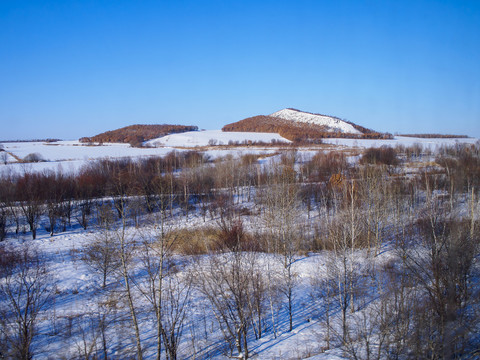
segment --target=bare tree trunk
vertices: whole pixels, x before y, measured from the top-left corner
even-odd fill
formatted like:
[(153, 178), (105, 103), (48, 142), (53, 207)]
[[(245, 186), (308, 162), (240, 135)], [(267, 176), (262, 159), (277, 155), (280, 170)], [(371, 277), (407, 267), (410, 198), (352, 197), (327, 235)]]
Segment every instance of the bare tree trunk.
[(138, 360), (143, 360), (143, 353), (136, 311), (133, 300), (133, 296), (130, 284), (130, 276), (127, 263), (128, 253), (131, 249), (126, 249), (126, 220), (127, 222), (125, 211), (126, 207), (124, 202), (120, 199), (122, 203), (117, 207), (117, 211), (122, 211), (121, 215), (122, 227), (117, 233), (118, 238), (119, 240), (120, 250), (121, 272), (123, 279), (125, 290), (125, 292), (128, 304), (132, 323), (134, 329)]

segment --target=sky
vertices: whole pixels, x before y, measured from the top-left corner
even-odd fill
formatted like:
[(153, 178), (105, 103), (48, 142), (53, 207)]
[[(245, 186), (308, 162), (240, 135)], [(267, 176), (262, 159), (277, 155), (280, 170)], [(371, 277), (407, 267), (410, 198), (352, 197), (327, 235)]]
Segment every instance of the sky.
[(178, 0), (135, 1), (107, 0), (0, 0), (0, 140), (52, 138), (75, 139), (134, 124), (174, 124), (195, 125), (202, 129), (220, 129), (223, 125), (256, 115), (266, 115), (287, 107), (339, 117), (374, 130), (393, 133), (422, 133), (463, 134), (480, 138), (480, 1), (474, 0), (381, 0), (291, 0), (196, 1)]

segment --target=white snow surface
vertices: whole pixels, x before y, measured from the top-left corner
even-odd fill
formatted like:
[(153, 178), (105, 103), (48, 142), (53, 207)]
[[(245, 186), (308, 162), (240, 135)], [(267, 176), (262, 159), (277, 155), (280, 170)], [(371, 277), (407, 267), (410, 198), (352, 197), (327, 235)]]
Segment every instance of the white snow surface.
[[(135, 159), (152, 156), (163, 156), (172, 151), (182, 151), (199, 146), (207, 146), (211, 140), (217, 145), (226, 145), (230, 142), (258, 141), (269, 143), (273, 140), (290, 142), (278, 134), (272, 133), (225, 132), (218, 130), (206, 130), (170, 135), (149, 141), (146, 145), (152, 147), (133, 148), (128, 144), (108, 144), (88, 146), (89, 145), (75, 141), (61, 141), (52, 143), (38, 142), (7, 142), (2, 144), (7, 152), (21, 159), (32, 153), (37, 153), (46, 161), (35, 163), (20, 163), (10, 154), (7, 158), (8, 164), (0, 163), (0, 173), (12, 171), (17, 173), (42, 171), (46, 170), (75, 172), (90, 161), (108, 158), (113, 159), (129, 157)], [(390, 146), (394, 147), (398, 145), (409, 146), (417, 144), (426, 149), (436, 150), (439, 146), (461, 144), (473, 144), (477, 142), (478, 138), (461, 138), (455, 139), (443, 138), (431, 139), (396, 136), (393, 140), (377, 139), (352, 139), (338, 138), (322, 139), (323, 143), (335, 145), (339, 147), (359, 147), (363, 148), (384, 146)], [(236, 156), (247, 153), (260, 154), (271, 154), (279, 149), (272, 147), (265, 148), (261, 146), (244, 147), (218, 148), (212, 146), (205, 153), (212, 158), (216, 158), (231, 155)], [(299, 152), (304, 153), (315, 152), (315, 148), (299, 148)]]
[(269, 143), (273, 140), (283, 142), (291, 142), (275, 133), (234, 132), (224, 132), (221, 130), (205, 130), (203, 131), (196, 131), (173, 134), (150, 140), (146, 142), (147, 145), (160, 146), (177, 146), (185, 147), (206, 146), (213, 142), (217, 145), (227, 145), (231, 142), (237, 142), (241, 143), (247, 141), (258, 142), (260, 141)]
[(6, 151), (21, 159), (32, 153), (38, 153), (44, 161), (36, 163), (20, 163), (10, 155), (8, 165), (0, 164), (0, 172), (8, 171), (19, 172), (32, 171), (55, 170), (60, 169), (73, 172), (79, 169), (90, 161), (108, 158), (109, 159), (115, 159), (129, 157), (136, 158), (148, 156), (162, 156), (173, 150), (172, 148), (133, 148), (128, 144), (107, 144), (90, 146), (86, 144), (75, 141), (59, 141), (54, 143), (38, 142), (20, 142), (2, 143)]
[(343, 133), (362, 134), (361, 132), (356, 129), (350, 124), (337, 118), (325, 115), (316, 114), (308, 113), (292, 109), (284, 109), (271, 114), (270, 116), (298, 122), (313, 124), (322, 126), (326, 126), (332, 129), (332, 131), (339, 131)]
[(395, 136), (394, 139), (355, 139), (337, 138), (321, 139), (324, 143), (347, 147), (360, 147), (365, 148), (385, 146), (389, 146), (394, 147), (398, 145), (408, 146), (419, 145), (426, 149), (434, 150), (441, 146), (451, 146), (457, 144), (474, 144), (479, 140), (476, 138), (420, 138), (400, 136)]

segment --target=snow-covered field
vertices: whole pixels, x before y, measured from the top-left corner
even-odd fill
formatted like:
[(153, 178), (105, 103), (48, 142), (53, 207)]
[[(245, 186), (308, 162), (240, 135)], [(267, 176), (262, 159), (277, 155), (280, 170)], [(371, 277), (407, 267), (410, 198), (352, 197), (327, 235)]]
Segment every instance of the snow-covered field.
[[(133, 148), (126, 144), (108, 144), (88, 146), (77, 141), (61, 141), (53, 143), (37, 142), (27, 142), (1, 143), (7, 153), (7, 165), (0, 161), (0, 172), (10, 171), (21, 173), (28, 171), (59, 170), (70, 172), (75, 172), (90, 161), (107, 158), (112, 159), (125, 157), (138, 158), (152, 156), (163, 156), (172, 150), (181, 151), (191, 148), (210, 146), (205, 151), (212, 159), (230, 154), (235, 155), (240, 153), (269, 154), (276, 152), (275, 148), (270, 147), (266, 148), (259, 146), (244, 147), (227, 149), (223, 148), (219, 149), (208, 145), (226, 145), (234, 143), (243, 143), (247, 141), (269, 143), (273, 140), (277, 142), (290, 142), (277, 134), (261, 133), (224, 132), (220, 130), (209, 130), (174, 134), (148, 141), (145, 148)], [(363, 148), (371, 147), (404, 145), (409, 146), (418, 144), (425, 148), (433, 150), (443, 145), (453, 145), (459, 143), (473, 144), (479, 140), (475, 138), (455, 139), (427, 139), (396, 136), (393, 140), (372, 140), (335, 138), (322, 140), (327, 144), (336, 145), (340, 148), (358, 147)], [(18, 161), (33, 153), (38, 153), (44, 161), (35, 163), (22, 163)], [(314, 147), (306, 149), (299, 148), (299, 151), (311, 153)]]
[[(13, 171), (19, 173), (26, 171), (42, 171), (46, 169), (53, 170), (61, 169), (70, 172), (75, 171), (90, 161), (107, 158), (112, 159), (127, 157), (162, 156), (173, 150), (172, 148), (133, 148), (128, 144), (108, 144), (89, 146), (76, 141), (60, 141), (55, 143), (35, 142), (25, 142), (3, 143), (5, 151), (14, 155), (17, 159), (9, 156), (10, 163), (6, 165), (0, 165), (0, 172), (5, 171)], [(18, 161), (30, 154), (36, 153), (45, 161), (33, 163), (21, 163)]]
[(396, 136), (392, 139), (357, 139), (335, 138), (323, 139), (324, 143), (342, 146), (345, 147), (359, 147), (364, 148), (386, 146), (394, 147), (398, 145), (408, 146), (419, 145), (426, 149), (435, 150), (441, 146), (451, 146), (457, 144), (474, 144), (479, 140), (476, 138), (434, 138), (430, 139), (426, 138), (421, 138), (398, 136)]
[(186, 133), (173, 134), (148, 141), (146, 145), (160, 146), (183, 147), (190, 147), (214, 145), (227, 145), (232, 142), (236, 142), (241, 143), (250, 141), (253, 142), (262, 142), (269, 143), (273, 141), (276, 141), (289, 143), (290, 141), (274, 133), (263, 133), (241, 132), (224, 132), (220, 130), (204, 130), (206, 131), (184, 132)]

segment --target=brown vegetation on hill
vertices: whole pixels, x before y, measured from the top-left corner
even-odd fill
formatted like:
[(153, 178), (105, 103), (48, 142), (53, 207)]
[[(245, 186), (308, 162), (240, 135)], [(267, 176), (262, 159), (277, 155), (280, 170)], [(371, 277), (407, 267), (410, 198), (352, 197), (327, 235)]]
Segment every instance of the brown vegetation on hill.
[(362, 135), (351, 134), (331, 131), (328, 127), (300, 122), (296, 122), (276, 117), (260, 115), (258, 116), (250, 117), (237, 122), (225, 125), (221, 131), (231, 132), (235, 131), (242, 132), (258, 132), (277, 133), (287, 139), (298, 143), (305, 142), (313, 143), (320, 142), (322, 138), (361, 138), (374, 139), (383, 138), (387, 139), (393, 137), (389, 134), (378, 133), (353, 124), (358, 130), (366, 132)]
[(82, 137), (79, 141), (85, 143), (92, 142), (96, 142), (103, 143), (101, 142), (114, 143), (129, 143), (133, 146), (140, 146), (145, 141), (170, 134), (198, 130), (198, 126), (170, 125), (164, 124), (162, 125), (132, 125), (115, 130), (109, 131), (90, 137)]

